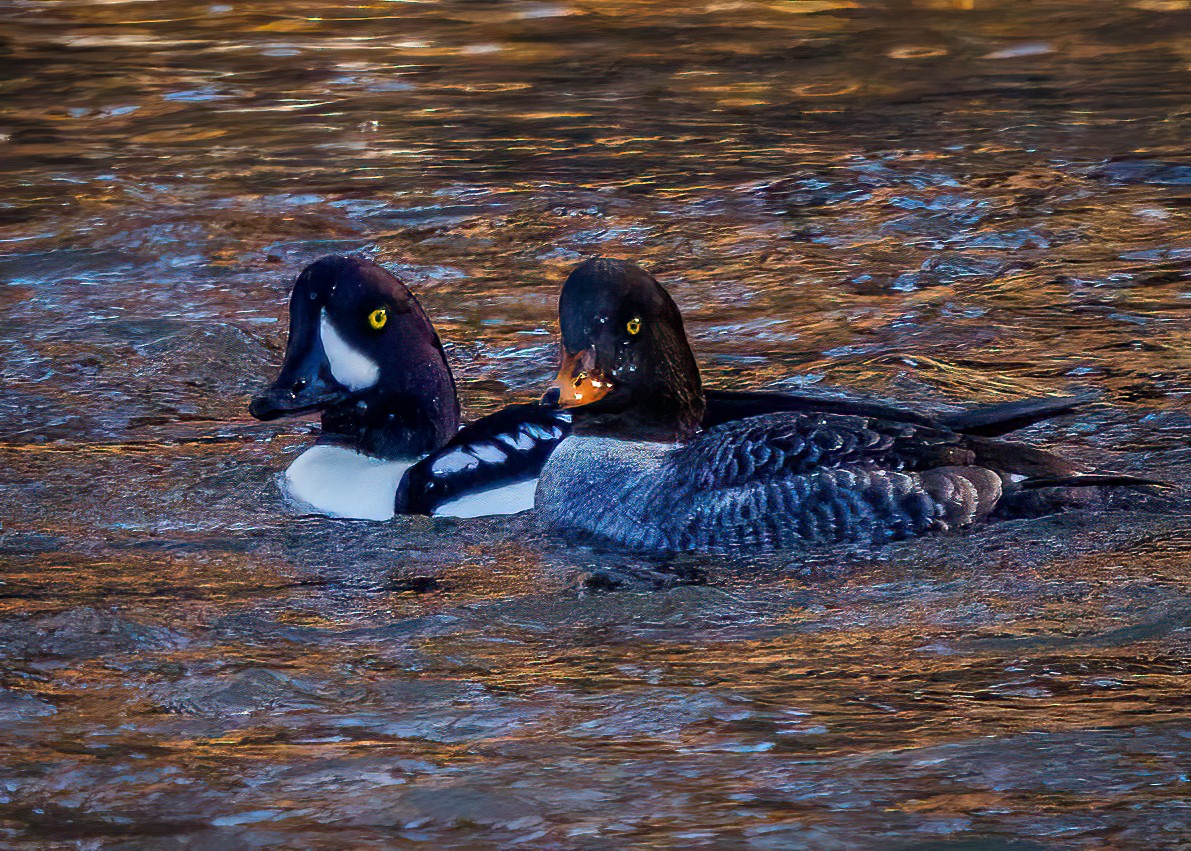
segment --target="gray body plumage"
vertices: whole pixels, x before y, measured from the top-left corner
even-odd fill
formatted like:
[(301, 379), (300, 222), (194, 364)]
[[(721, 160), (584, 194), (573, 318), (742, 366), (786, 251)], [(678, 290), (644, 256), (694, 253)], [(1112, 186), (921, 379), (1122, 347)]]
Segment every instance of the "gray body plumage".
[(1002, 496), (1002, 473), (980, 465), (969, 440), (946, 430), (845, 415), (784, 413), (747, 419), (719, 426), (678, 445), (581, 436), (568, 438), (552, 453), (540, 477), (535, 504), (541, 518), (554, 529), (576, 532), (634, 549), (658, 552), (741, 547), (775, 549), (839, 542), (877, 542), (970, 525), (991, 513)]

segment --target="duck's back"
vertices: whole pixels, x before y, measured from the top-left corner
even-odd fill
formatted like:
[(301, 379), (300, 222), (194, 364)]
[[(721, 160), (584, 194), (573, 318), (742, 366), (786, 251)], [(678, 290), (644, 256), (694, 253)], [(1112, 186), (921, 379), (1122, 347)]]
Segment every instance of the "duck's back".
[(980, 444), (944, 429), (846, 415), (789, 413), (754, 417), (718, 426), (681, 445), (639, 444), (603, 438), (569, 438), (551, 458), (539, 486), (538, 508), (549, 523), (634, 548), (655, 551), (742, 547), (783, 549), (842, 541), (875, 542), (967, 525), (988, 515), (1002, 496), (1003, 474), (979, 463)]

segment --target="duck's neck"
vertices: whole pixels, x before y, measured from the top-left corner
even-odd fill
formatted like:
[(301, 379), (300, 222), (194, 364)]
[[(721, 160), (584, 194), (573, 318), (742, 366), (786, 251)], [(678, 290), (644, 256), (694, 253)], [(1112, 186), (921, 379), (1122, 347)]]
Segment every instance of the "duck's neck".
[(450, 394), (437, 394), (428, 400), (419, 396), (363, 394), (324, 411), (321, 417), (324, 441), (349, 447), (365, 455), (384, 460), (403, 460), (420, 458), (440, 448), (447, 443), (459, 428), (459, 408), (452, 388)]
[(621, 413), (575, 413), (571, 434), (582, 437), (598, 437), (640, 442), (678, 443), (686, 441), (698, 430), (698, 422), (676, 421), (670, 417), (656, 417), (641, 411), (634, 410)]
[(574, 409), (572, 432), (577, 435), (614, 438), (624, 440), (673, 443), (686, 441), (699, 430), (706, 409), (698, 367), (688, 346), (664, 347), (665, 355), (656, 359), (656, 368), (649, 374), (636, 373), (622, 391), (627, 397), (624, 402), (603, 406), (599, 403)]

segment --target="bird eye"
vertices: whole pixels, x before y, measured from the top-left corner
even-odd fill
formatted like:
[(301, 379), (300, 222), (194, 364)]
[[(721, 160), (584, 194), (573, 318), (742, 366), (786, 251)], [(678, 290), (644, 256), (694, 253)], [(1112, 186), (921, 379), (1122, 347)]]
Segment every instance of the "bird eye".
[(386, 309), (382, 307), (374, 310), (368, 315), (368, 322), (370, 327), (374, 330), (379, 330), (383, 329), (387, 322), (388, 314)]
[(625, 325), (627, 330), (630, 335), (636, 335), (640, 332), (642, 325), (641, 319), (634, 317)]

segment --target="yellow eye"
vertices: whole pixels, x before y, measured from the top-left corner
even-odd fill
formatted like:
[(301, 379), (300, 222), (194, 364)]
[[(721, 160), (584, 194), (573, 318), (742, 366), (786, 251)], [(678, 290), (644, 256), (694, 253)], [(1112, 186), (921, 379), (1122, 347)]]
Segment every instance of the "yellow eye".
[(640, 332), (642, 324), (640, 319), (634, 316), (627, 324), (626, 329), (630, 335), (636, 335)]
[(378, 308), (369, 314), (368, 321), (371, 328), (379, 331), (386, 325), (388, 316), (386, 308)]

